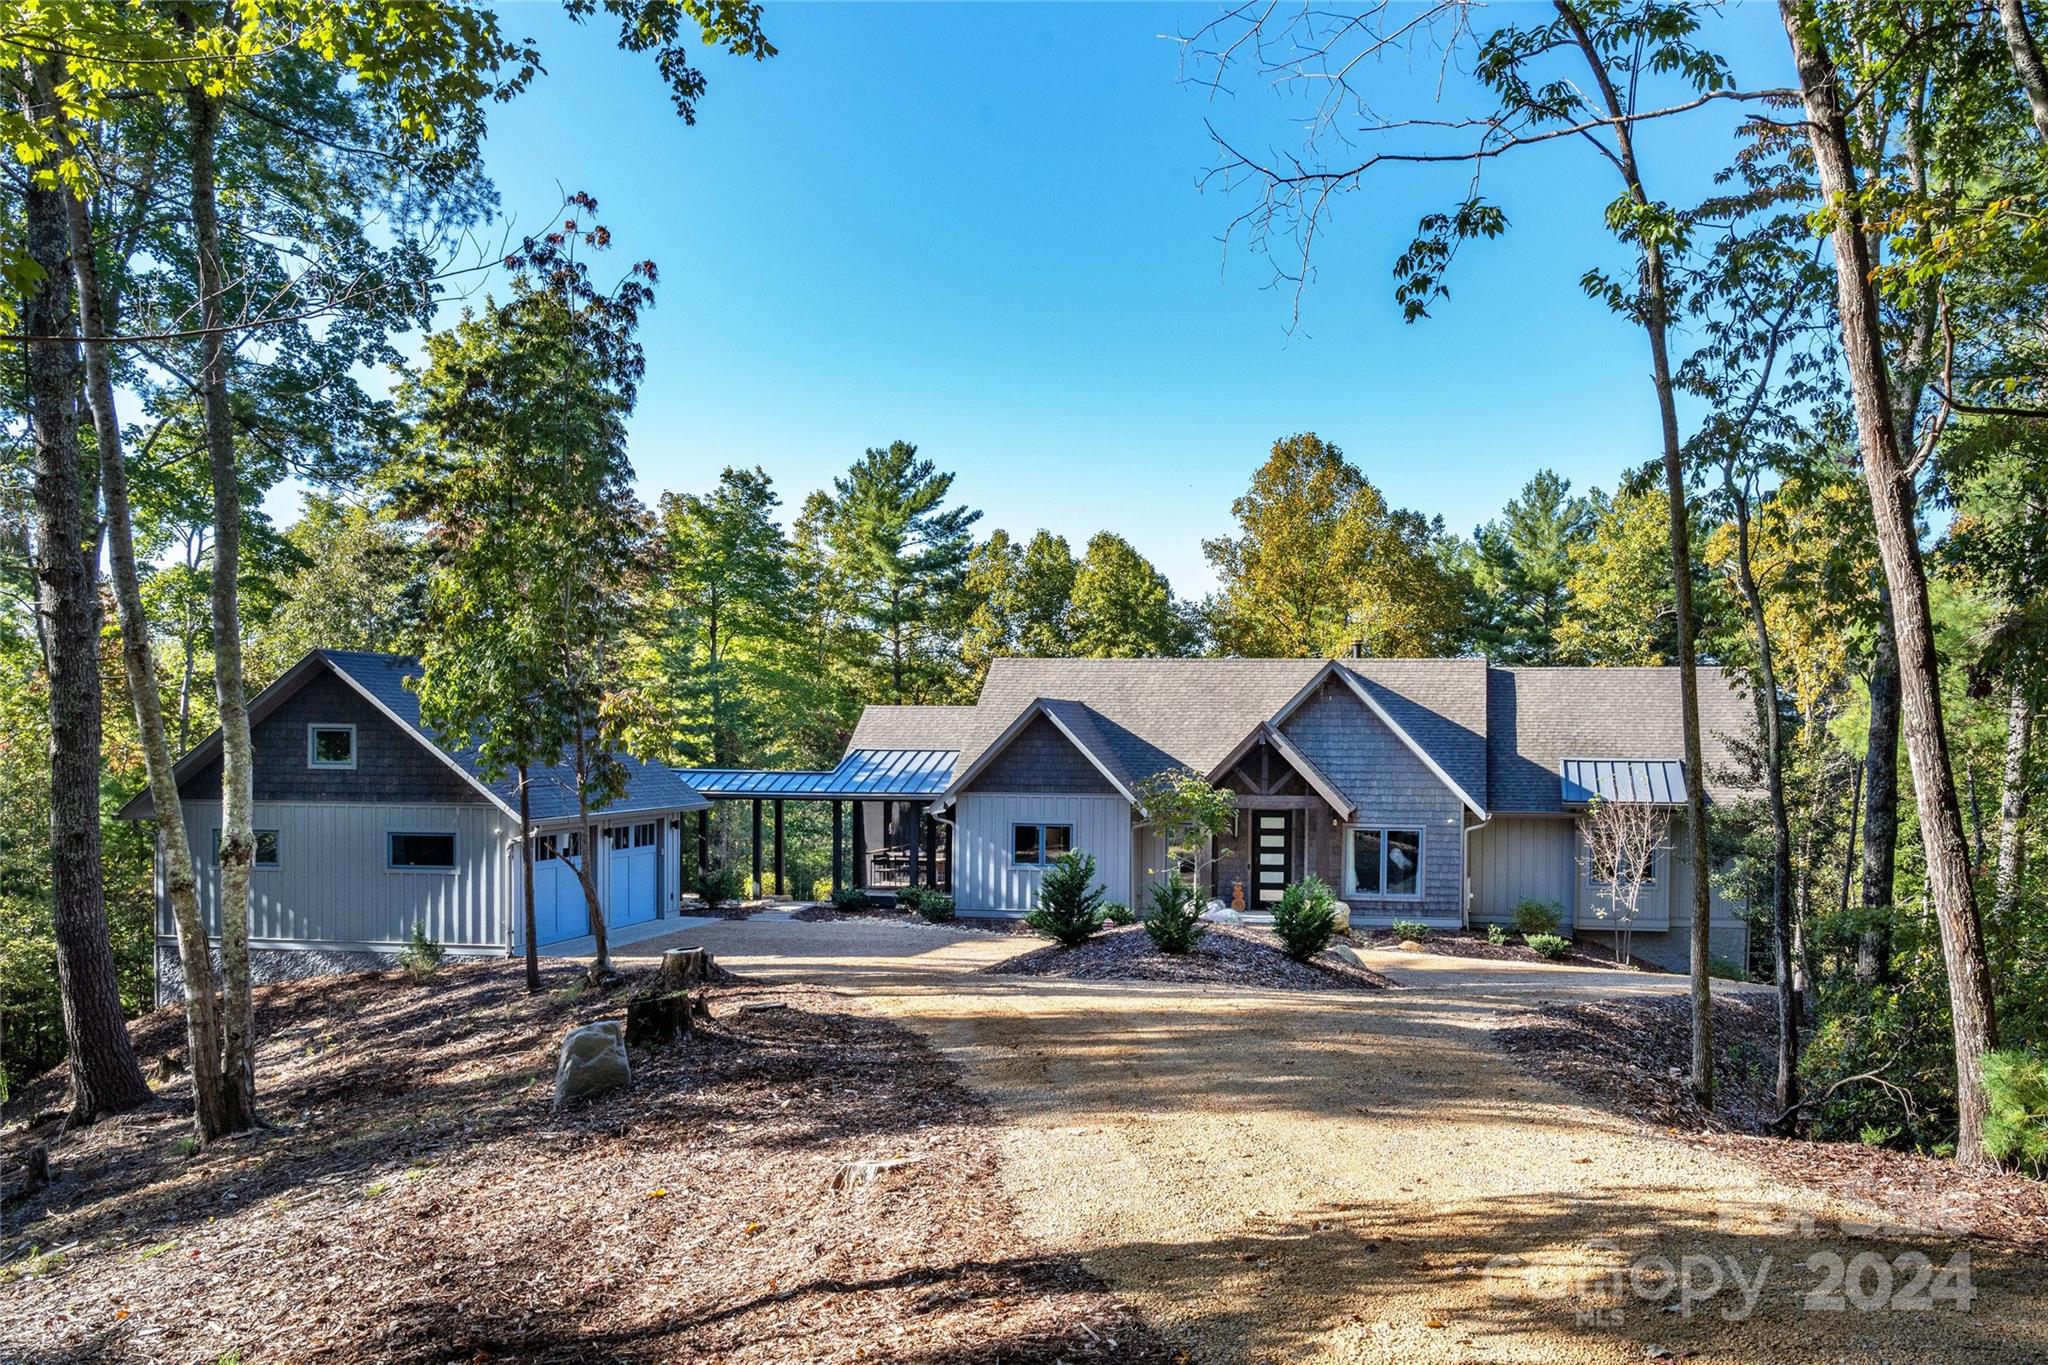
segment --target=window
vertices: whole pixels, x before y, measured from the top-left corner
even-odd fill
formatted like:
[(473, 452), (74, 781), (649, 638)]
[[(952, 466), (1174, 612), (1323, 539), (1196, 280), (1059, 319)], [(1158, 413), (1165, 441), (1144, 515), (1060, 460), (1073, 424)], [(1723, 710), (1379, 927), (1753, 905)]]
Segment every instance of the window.
[(356, 733), (354, 725), (316, 725), (308, 726), (308, 762), (310, 767), (353, 769), (356, 765), (355, 745)]
[(1013, 864), (1020, 866), (1042, 866), (1071, 851), (1073, 844), (1072, 826), (1068, 824), (1019, 824), (1013, 826)]
[[(280, 866), (279, 843), (279, 832), (274, 829), (259, 829), (254, 831), (256, 846), (254, 866), (258, 868), (276, 868)], [(221, 831), (215, 827), (212, 842), (212, 859), (215, 866), (219, 866), (219, 851)]]
[[(1603, 865), (1594, 868), (1592, 879), (1597, 884), (1611, 885), (1618, 881), (1628, 880), (1627, 869), (1632, 860), (1628, 851), (1624, 850), (1620, 855), (1621, 875), (1615, 875)], [(1651, 887), (1656, 885), (1658, 869), (1656, 850), (1652, 849), (1647, 853), (1645, 872), (1639, 880), (1640, 886)]]
[(647, 822), (633, 825), (633, 846), (637, 848), (654, 846), (657, 840), (658, 822)]
[(1347, 851), (1346, 895), (1350, 896), (1395, 899), (1421, 899), (1422, 831), (1413, 829), (1355, 827), (1350, 830)]
[(394, 832), (389, 834), (388, 868), (398, 870), (453, 871), (455, 867), (455, 835), (451, 833), (434, 833)]
[(608, 847), (615, 850), (626, 850), (631, 848), (631, 829), (627, 826), (614, 826), (605, 831), (604, 838)]

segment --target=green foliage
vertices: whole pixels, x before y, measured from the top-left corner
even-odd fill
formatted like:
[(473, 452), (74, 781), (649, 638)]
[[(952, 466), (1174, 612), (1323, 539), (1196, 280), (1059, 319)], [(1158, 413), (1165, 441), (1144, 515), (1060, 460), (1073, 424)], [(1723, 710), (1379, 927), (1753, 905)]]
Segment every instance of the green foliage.
[(1548, 933), (1533, 933), (1524, 935), (1524, 942), (1532, 950), (1545, 959), (1556, 960), (1566, 957), (1572, 949), (1571, 941), (1559, 935)]
[(399, 965), (412, 980), (423, 983), (435, 976), (445, 955), (444, 947), (429, 935), (423, 922), (416, 921), (412, 928), (409, 940), (398, 956)]
[(1530, 933), (1553, 934), (1559, 927), (1562, 917), (1562, 907), (1553, 902), (1524, 899), (1515, 906), (1513, 913), (1513, 922), (1516, 932), (1526, 935)]
[(1721, 979), (1736, 981), (1745, 981), (1749, 979), (1749, 975), (1742, 966), (1731, 959), (1717, 955), (1710, 958), (1709, 967), (1709, 975)]
[(868, 909), (871, 904), (870, 896), (863, 889), (849, 885), (844, 885), (836, 892), (830, 893), (830, 900), (835, 909), (845, 912), (856, 912)]
[(1171, 954), (1183, 954), (1192, 950), (1206, 932), (1206, 926), (1200, 921), (1200, 909), (1194, 887), (1175, 874), (1151, 887), (1152, 909), (1143, 922), (1146, 933), (1158, 950)]
[(1496, 946), (1504, 946), (1512, 942), (1512, 934), (1506, 926), (1497, 923), (1487, 925), (1486, 934), (1489, 943)]
[(1228, 856), (1230, 850), (1220, 842), (1229, 837), (1236, 820), (1236, 794), (1226, 787), (1215, 786), (1190, 769), (1166, 769), (1139, 783), (1134, 793), (1145, 824), (1162, 835), (1170, 869), (1187, 866), (1198, 884), (1203, 868), (1212, 861), (1209, 850), (1214, 841), (1217, 857)]
[(2048, 1059), (2037, 1052), (2004, 1048), (1987, 1054), (1982, 1061), (1982, 1076), (1991, 1106), (1984, 1125), (1984, 1148), (1991, 1156), (2037, 1178), (2048, 1174)]
[(1593, 535), (1594, 499), (1570, 494), (1571, 484), (1550, 469), (1539, 470), (1506, 505), (1500, 518), (1478, 528), (1473, 541), (1472, 574), (1478, 598), (1476, 641), (1489, 659), (1504, 664), (1548, 664), (1556, 657), (1556, 634), (1573, 606), (1569, 586), (1573, 553)]
[(1395, 919), (1391, 925), (1391, 931), (1396, 940), (1414, 940), (1419, 941), (1427, 939), (1431, 931), (1431, 927), (1423, 922), (1405, 919)]
[(933, 923), (951, 922), (955, 917), (955, 903), (949, 895), (929, 888), (909, 887), (897, 892), (896, 899), (898, 905)]
[(1273, 930), (1282, 941), (1286, 955), (1304, 963), (1328, 946), (1337, 926), (1337, 909), (1335, 896), (1327, 885), (1312, 874), (1285, 888), (1273, 911)]
[(991, 659), (1010, 656), (1052, 657), (1073, 654), (1068, 622), (1078, 568), (1066, 539), (1041, 529), (1020, 549), (1006, 532), (998, 529), (971, 551), (962, 587), (968, 608), (960, 655), (977, 685)]
[(1108, 902), (1102, 908), (1103, 918), (1107, 924), (1119, 927), (1129, 926), (1137, 922), (1137, 916), (1130, 906), (1121, 902)]
[(1035, 907), (1025, 920), (1029, 927), (1069, 948), (1080, 945), (1094, 935), (1106, 921), (1102, 905), (1106, 892), (1096, 881), (1097, 864), (1092, 855), (1076, 850), (1059, 856), (1042, 877)]
[(1193, 617), (1175, 603), (1165, 577), (1121, 536), (1105, 531), (1092, 536), (1074, 575), (1067, 625), (1070, 653), (1089, 658), (1135, 658), (1182, 655), (1191, 652), (1196, 640)]
[(694, 881), (694, 889), (703, 901), (706, 911), (716, 911), (741, 899), (749, 881), (739, 869), (725, 864), (713, 864), (699, 873)]

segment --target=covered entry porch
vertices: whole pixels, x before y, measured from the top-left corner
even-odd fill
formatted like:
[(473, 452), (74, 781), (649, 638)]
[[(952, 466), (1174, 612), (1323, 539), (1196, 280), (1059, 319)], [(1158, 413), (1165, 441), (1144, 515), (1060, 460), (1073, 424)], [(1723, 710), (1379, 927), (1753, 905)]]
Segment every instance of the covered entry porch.
[(1355, 807), (1277, 727), (1267, 722), (1256, 729), (1208, 775), (1211, 782), (1231, 790), (1236, 798), (1235, 821), (1228, 838), (1214, 841), (1210, 896), (1253, 914), (1269, 913), (1288, 887), (1313, 872), (1334, 888), (1341, 888), (1342, 827), (1353, 818)]
[[(724, 769), (676, 770), (679, 777), (713, 803), (742, 803), (747, 816), (749, 866), (753, 887), (789, 897), (787, 818), (790, 803), (829, 805), (831, 814), (830, 889), (835, 896), (849, 887), (888, 896), (912, 887), (950, 892), (952, 881), (952, 826), (931, 816), (931, 806), (950, 781), (956, 753), (945, 750), (854, 750), (831, 771)], [(706, 810), (697, 814), (696, 867), (700, 874), (712, 865), (711, 812)], [(808, 900), (808, 886), (796, 898)]]

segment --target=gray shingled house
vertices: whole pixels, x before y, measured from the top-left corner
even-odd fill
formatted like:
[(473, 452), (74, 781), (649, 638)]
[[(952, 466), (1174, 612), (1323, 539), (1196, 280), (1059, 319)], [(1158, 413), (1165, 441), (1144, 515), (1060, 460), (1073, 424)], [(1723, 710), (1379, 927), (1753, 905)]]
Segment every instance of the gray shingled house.
[[(516, 777), (487, 782), (469, 751), (444, 747), (421, 721), (417, 698), (406, 683), (420, 671), (414, 659), (366, 652), (314, 651), (251, 700), (257, 858), (252, 878), (251, 955), (260, 978), (271, 979), (388, 963), (418, 925), (456, 956), (502, 955), (522, 950), (523, 905)], [(597, 814), (595, 875), (609, 926), (627, 926), (676, 914), (682, 885), (681, 817), (710, 804), (667, 769), (627, 759), (627, 793)], [(586, 850), (570, 771), (539, 768), (531, 773), (538, 944), (573, 940), (590, 932), (587, 906), (575, 870)], [(179, 761), (176, 771), (208, 926), (218, 931), (217, 845), (220, 819), (221, 739), (217, 730)], [(158, 998), (180, 991), (176, 940), (158, 861)], [(146, 790), (119, 812), (126, 819), (151, 818), (154, 808)]]
[[(1671, 810), (1670, 835), (1635, 923), (1634, 950), (1648, 961), (1683, 966), (1690, 887), (1677, 670), (1665, 668), (1506, 668), (1478, 659), (1300, 661), (997, 659), (974, 706), (867, 707), (849, 744), (848, 762), (897, 753), (951, 756), (949, 775), (891, 801), (856, 802), (854, 884), (901, 887), (906, 862), (919, 883), (948, 886), (962, 911), (1021, 912), (1031, 907), (1047, 863), (1071, 847), (1093, 853), (1109, 895), (1140, 907), (1166, 861), (1160, 837), (1145, 825), (1136, 789), (1151, 774), (1186, 767), (1237, 792), (1238, 824), (1204, 891), (1257, 915), (1289, 884), (1312, 872), (1338, 891), (1355, 925), (1383, 925), (1402, 918), (1445, 927), (1508, 921), (1523, 898), (1554, 902), (1581, 932), (1598, 932), (1588, 911), (1598, 894), (1583, 866), (1579, 820), (1594, 796), (1647, 801)], [(1709, 799), (1729, 800), (1730, 741), (1755, 732), (1753, 705), (1718, 668), (1699, 671)], [(1748, 933), (1736, 907), (1715, 896), (1714, 952), (1742, 961)], [(754, 775), (754, 795), (773, 788), (775, 774)]]

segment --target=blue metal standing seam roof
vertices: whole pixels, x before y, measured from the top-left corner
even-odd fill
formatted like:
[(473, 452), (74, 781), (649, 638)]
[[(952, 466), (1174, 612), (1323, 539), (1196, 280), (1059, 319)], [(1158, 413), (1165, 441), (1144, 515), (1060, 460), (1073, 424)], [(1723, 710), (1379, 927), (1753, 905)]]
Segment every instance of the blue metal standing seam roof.
[(675, 775), (701, 795), (718, 799), (886, 799), (937, 796), (948, 786), (957, 758), (956, 751), (915, 749), (866, 749), (849, 751), (833, 771), (787, 771), (740, 769), (678, 769)]
[(1595, 801), (1675, 806), (1684, 804), (1687, 796), (1683, 761), (1672, 759), (1599, 759), (1567, 758), (1562, 761), (1561, 798), (1564, 805), (1585, 805)]

